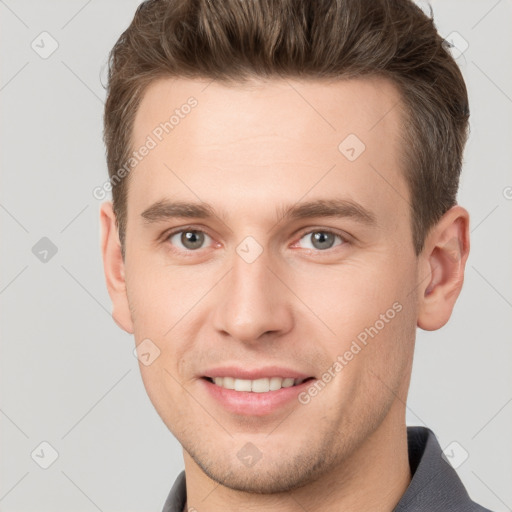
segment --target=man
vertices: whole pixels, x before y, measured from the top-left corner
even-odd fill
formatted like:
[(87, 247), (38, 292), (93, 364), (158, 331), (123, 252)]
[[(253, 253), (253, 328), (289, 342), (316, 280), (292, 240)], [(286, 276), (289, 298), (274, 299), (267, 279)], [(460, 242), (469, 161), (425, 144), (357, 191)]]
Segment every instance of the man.
[(161, 418), (182, 445), (185, 465), (165, 503), (163, 512), (256, 510), (289, 511), (485, 511), (470, 498), (454, 470), (444, 458), (434, 433), (426, 427), (405, 427), (405, 408), (413, 359), (416, 327), (434, 331), (447, 323), (462, 287), (469, 246), (469, 214), (455, 202), (469, 115), (465, 81), (430, 19), (409, 0), (319, 0), (304, 2), (249, 0), (156, 0), (141, 3), (133, 21), (112, 49), (105, 117), (105, 138), (113, 201), (101, 206), (102, 246), (106, 280), (117, 325), (134, 335), (145, 389)]

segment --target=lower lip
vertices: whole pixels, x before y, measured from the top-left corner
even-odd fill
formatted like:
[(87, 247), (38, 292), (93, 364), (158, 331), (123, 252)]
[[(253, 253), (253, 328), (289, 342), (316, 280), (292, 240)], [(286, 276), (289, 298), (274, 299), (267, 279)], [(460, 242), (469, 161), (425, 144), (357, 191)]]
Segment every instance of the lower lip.
[(262, 393), (230, 390), (217, 385), (202, 377), (201, 379), (210, 395), (215, 399), (227, 410), (235, 414), (244, 415), (261, 416), (269, 414), (288, 403), (294, 400), (299, 403), (297, 396), (316, 381), (311, 379), (298, 385)]

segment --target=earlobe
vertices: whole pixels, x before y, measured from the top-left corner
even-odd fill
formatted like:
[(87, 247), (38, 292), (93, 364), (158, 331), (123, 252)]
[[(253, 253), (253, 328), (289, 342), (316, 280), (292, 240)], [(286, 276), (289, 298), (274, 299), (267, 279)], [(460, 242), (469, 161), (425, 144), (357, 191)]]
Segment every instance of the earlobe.
[(423, 251), (420, 257), (420, 262), (419, 268), (422, 275), (418, 275), (418, 280), (423, 280), (418, 289), (418, 297), (419, 305), (417, 326), (425, 330), (437, 330), (447, 323), (452, 313), (457, 298), (462, 288), (466, 261), (468, 257), (470, 245), (469, 238), (469, 213), (463, 208), (457, 205), (446, 212), (427, 237)]
[(127, 332), (133, 334), (133, 324), (130, 311), (127, 294), (125, 278), (125, 264), (122, 258), (121, 247), (112, 202), (104, 202), (100, 208), (101, 242), (101, 246), (106, 283), (109, 295), (112, 302), (112, 316), (117, 325)]

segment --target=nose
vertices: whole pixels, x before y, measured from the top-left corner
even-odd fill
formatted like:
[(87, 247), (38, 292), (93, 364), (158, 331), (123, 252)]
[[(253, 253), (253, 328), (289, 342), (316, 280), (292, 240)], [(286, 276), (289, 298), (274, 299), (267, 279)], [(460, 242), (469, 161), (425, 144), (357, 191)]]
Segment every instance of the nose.
[(291, 330), (293, 321), (293, 294), (287, 286), (285, 276), (281, 275), (279, 266), (271, 262), (265, 251), (254, 261), (247, 262), (235, 252), (232, 260), (233, 264), (231, 270), (222, 282), (219, 292), (214, 319), (214, 327), (224, 335), (247, 344), (258, 343), (265, 336), (274, 338), (284, 334)]

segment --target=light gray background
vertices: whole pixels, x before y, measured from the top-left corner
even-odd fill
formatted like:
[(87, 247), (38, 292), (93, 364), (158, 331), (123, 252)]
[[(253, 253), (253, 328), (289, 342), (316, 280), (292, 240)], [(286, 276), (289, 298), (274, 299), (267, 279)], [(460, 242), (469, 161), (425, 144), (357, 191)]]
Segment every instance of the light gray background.
[[(1, 156), (0, 219), (2, 230), (0, 291), (1, 317), (0, 474), (0, 511), (159, 511), (183, 463), (181, 448), (160, 419), (145, 392), (133, 352), (134, 339), (119, 329), (111, 318), (100, 253), (98, 212), (100, 203), (91, 192), (107, 178), (102, 139), (102, 111), (105, 92), (101, 84), (108, 52), (132, 18), (139, 0), (0, 1), (1, 75)], [(466, 450), (470, 456), (456, 469), (474, 500), (496, 511), (512, 510), (512, 339), (512, 264), (512, 68), (511, 0), (433, 1), (435, 23), (444, 38), (456, 30), (470, 45), (457, 60), (468, 83), (471, 109), (471, 131), (458, 201), (470, 211), (472, 244), (464, 286), (449, 323), (437, 332), (418, 331), (407, 424), (433, 428), (443, 449), (455, 441), (455, 456), (460, 459)], [(43, 30), (49, 32), (60, 46), (45, 60), (30, 47)], [(45, 440), (60, 454), (48, 469), (42, 469), (30, 455)], [(32, 248), (44, 236), (54, 243), (59, 251), (44, 264), (32, 253)]]

